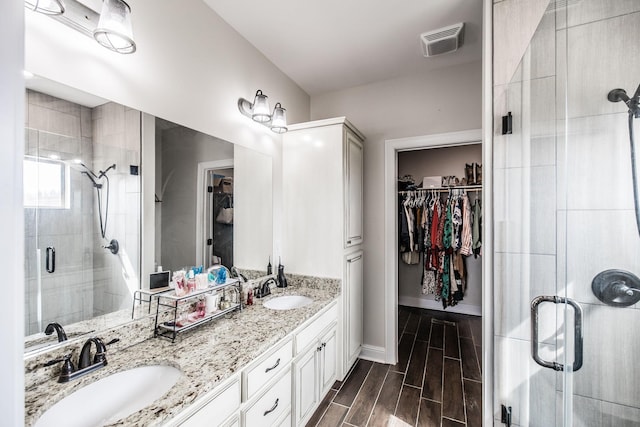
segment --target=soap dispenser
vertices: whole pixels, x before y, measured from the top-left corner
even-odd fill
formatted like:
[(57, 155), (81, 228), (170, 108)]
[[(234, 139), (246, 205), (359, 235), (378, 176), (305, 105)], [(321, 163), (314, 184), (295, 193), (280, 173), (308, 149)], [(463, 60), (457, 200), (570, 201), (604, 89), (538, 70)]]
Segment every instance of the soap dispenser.
[(288, 287), (287, 286), (287, 280), (284, 274), (284, 266), (280, 263), (278, 267), (277, 283), (277, 287), (282, 288)]

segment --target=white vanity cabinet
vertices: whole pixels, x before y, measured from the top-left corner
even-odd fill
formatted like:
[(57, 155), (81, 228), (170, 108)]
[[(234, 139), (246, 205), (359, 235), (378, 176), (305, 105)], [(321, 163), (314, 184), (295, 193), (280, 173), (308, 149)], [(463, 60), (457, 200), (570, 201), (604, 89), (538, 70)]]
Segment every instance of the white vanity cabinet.
[(229, 426), (260, 427), (286, 427), (304, 425), (337, 378), (337, 371), (339, 364), (337, 330), (339, 308), (337, 302), (332, 302), (242, 369), (240, 373), (236, 374), (198, 400), (166, 425), (184, 427)]
[(241, 400), (241, 389), (240, 380), (238, 375), (234, 375), (231, 379), (204, 396), (193, 404), (176, 418), (170, 425), (174, 425), (182, 427), (223, 426), (232, 426), (239, 425), (239, 419), (238, 412), (240, 408)]
[(344, 318), (345, 326), (345, 337), (344, 366), (350, 367), (355, 363), (361, 352), (363, 339), (363, 250), (345, 256), (345, 279), (343, 289), (343, 305), (345, 308), (345, 314)]
[(295, 401), (296, 425), (305, 425), (318, 406), (321, 400), (329, 390), (336, 379), (337, 356), (336, 339), (336, 324), (334, 324), (329, 331), (316, 342), (316, 346), (311, 347), (300, 356), (294, 363), (295, 387)]
[(337, 306), (334, 305), (296, 335), (296, 343), (297, 355), (293, 363), (295, 403), (295, 426), (304, 425), (312, 415), (321, 400), (331, 387), (337, 378), (338, 356), (337, 347)]
[[(283, 138), (283, 231), (282, 260), (290, 273), (338, 279), (342, 280), (340, 316), (337, 329), (339, 360), (337, 370), (339, 379), (343, 379), (358, 356), (362, 345), (362, 294), (363, 288), (362, 273), (352, 274), (345, 259), (360, 251), (363, 239), (363, 136), (345, 117), (291, 125)], [(362, 257), (356, 268), (362, 269)]]
[(343, 162), (344, 176), (344, 242), (345, 248), (361, 244), (363, 239), (363, 145), (362, 140), (351, 130), (347, 127), (344, 128), (344, 158)]

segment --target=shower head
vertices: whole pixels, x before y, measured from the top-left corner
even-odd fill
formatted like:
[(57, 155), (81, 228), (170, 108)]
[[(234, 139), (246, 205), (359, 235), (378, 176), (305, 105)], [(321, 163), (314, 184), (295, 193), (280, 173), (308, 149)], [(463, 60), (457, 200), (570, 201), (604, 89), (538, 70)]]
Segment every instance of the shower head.
[(629, 114), (636, 118), (640, 118), (640, 84), (634, 93), (633, 97), (629, 98), (629, 97), (624, 89), (617, 88), (612, 90), (608, 93), (607, 98), (610, 102), (617, 102), (622, 101), (626, 104), (629, 109)]
[(612, 90), (608, 93), (607, 98), (610, 102), (615, 102), (624, 101), (626, 104), (630, 99), (624, 89), (617, 88)]

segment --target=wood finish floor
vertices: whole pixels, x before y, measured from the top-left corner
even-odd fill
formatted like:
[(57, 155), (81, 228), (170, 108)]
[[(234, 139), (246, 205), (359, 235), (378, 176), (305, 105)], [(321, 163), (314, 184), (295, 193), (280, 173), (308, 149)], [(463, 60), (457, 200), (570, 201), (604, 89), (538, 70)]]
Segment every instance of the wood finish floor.
[(397, 365), (386, 365), (359, 359), (344, 382), (336, 382), (306, 426), (334, 427), (339, 426), (378, 426), (481, 427), (482, 390), (481, 359), (481, 318), (479, 317), (400, 306), (398, 315), (399, 359)]

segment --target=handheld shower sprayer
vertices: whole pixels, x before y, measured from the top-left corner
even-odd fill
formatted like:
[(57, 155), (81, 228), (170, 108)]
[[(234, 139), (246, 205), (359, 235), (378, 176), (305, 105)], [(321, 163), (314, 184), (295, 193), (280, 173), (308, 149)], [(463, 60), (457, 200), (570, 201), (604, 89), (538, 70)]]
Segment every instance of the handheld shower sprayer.
[(607, 98), (610, 102), (618, 102), (622, 101), (626, 104), (629, 109), (629, 114), (634, 116), (636, 118), (640, 118), (640, 84), (631, 98), (630, 98), (625, 90), (620, 88), (614, 89), (608, 93)]
[(640, 196), (638, 188), (638, 181), (636, 161), (634, 131), (633, 122), (634, 118), (640, 118), (640, 84), (631, 98), (629, 97), (624, 89), (617, 88), (612, 90), (608, 93), (607, 98), (610, 102), (618, 102), (623, 101), (628, 108), (628, 126), (630, 145), (630, 154), (632, 173), (632, 182), (634, 198), (634, 203), (636, 223), (639, 235), (640, 235)]
[[(67, 161), (64, 162), (72, 168), (87, 176), (96, 190), (98, 211), (100, 226), (101, 237), (105, 239), (108, 216), (109, 202), (109, 178), (107, 174), (109, 171), (116, 168), (116, 164), (112, 164), (104, 170), (100, 170), (97, 174), (79, 160)], [(103, 196), (102, 192), (103, 188), (103, 183), (100, 181), (104, 179), (106, 182), (106, 196), (104, 202), (104, 216), (103, 213)], [(105, 248), (110, 249), (114, 255), (118, 251), (117, 247), (113, 253), (112, 241), (109, 246), (105, 246)]]

